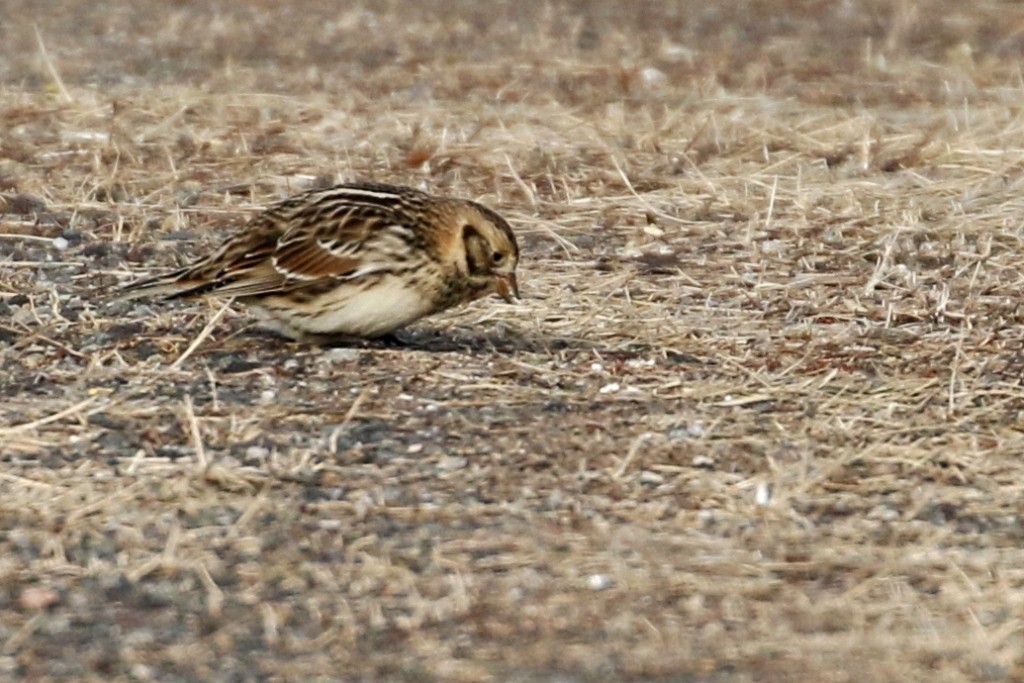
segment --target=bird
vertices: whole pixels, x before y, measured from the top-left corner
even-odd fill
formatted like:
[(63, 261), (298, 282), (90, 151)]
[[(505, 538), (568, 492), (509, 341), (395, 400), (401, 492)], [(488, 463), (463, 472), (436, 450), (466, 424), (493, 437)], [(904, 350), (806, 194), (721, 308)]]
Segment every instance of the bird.
[(290, 339), (315, 342), (339, 337), (369, 339), (392, 336), (395, 331), (425, 317), (495, 293), (509, 303), (520, 299), (516, 271), (519, 259), (519, 246), (509, 223), (492, 209), (474, 201), (433, 195), (410, 187), (358, 181), (305, 191), (269, 206), (208, 255), (171, 272), (137, 280), (121, 286), (118, 299), (149, 297), (172, 299), (209, 296), (234, 299), (255, 310), (269, 329)]

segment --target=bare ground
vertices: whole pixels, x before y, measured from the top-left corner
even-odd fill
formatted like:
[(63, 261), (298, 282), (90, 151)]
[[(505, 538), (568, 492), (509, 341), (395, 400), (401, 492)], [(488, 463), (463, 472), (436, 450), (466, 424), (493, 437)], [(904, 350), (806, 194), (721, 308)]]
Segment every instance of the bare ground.
[[(0, 678), (45, 681), (792, 681), (1024, 681), (1024, 452), (1021, 321), (1024, 7), (1001, 1), (455, 3), (397, 1), (376, 3), (0, 3), (0, 594)], [(256, 331), (244, 310), (204, 304), (111, 303), (109, 287), (201, 252), (265, 204), (304, 187), (342, 179), (378, 179), (481, 200), (506, 214), (522, 237), (524, 305), (484, 301), (407, 330), (404, 347), (314, 348)]]

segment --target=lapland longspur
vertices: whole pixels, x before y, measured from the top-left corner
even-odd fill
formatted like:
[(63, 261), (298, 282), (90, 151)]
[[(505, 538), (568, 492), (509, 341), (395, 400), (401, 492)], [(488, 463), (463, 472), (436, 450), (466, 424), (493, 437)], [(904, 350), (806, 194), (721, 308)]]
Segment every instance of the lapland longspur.
[(386, 335), (425, 316), (495, 293), (510, 302), (519, 296), (515, 271), (520, 256), (516, 239), (508, 223), (494, 211), (473, 201), (433, 196), (412, 188), (359, 182), (312, 190), (288, 198), (258, 214), (239, 232), (206, 257), (173, 272), (133, 282), (123, 287), (123, 299), (154, 295), (167, 298), (204, 296), (232, 297), (261, 311), (273, 330), (295, 339), (340, 336), (371, 338)]

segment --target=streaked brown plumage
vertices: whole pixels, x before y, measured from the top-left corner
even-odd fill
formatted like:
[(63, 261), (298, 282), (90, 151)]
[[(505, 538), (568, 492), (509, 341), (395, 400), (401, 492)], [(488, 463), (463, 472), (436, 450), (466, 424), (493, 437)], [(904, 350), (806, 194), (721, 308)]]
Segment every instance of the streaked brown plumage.
[(203, 296), (232, 297), (263, 312), (277, 331), (292, 338), (331, 336), (378, 337), (392, 332), (420, 318), (496, 292), (509, 302), (518, 295), (515, 272), (519, 255), (517, 242), (507, 222), (492, 210), (468, 200), (437, 197), (406, 187), (364, 183), (339, 185), (298, 194), (268, 208), (208, 256), (171, 273), (130, 283), (124, 289), (124, 299), (153, 295), (169, 298)]

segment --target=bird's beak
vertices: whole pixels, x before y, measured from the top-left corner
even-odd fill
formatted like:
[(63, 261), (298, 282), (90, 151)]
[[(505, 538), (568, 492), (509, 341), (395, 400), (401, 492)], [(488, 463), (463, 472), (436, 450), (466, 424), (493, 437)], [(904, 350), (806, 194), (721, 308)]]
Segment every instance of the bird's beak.
[(509, 273), (505, 274), (498, 274), (496, 282), (496, 291), (507, 303), (513, 303), (519, 299), (519, 294), (517, 280), (514, 273)]

